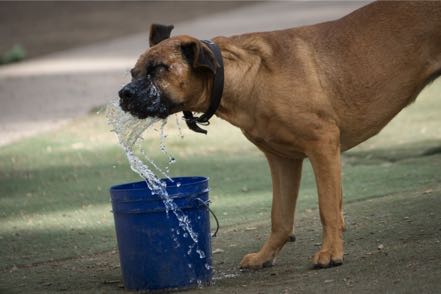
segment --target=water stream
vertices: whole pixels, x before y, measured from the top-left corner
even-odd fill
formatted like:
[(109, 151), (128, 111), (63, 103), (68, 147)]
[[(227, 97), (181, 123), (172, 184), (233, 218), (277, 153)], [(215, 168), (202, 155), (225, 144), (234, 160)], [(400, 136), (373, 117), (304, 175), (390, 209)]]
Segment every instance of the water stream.
[[(167, 214), (171, 211), (178, 221), (179, 227), (183, 232), (183, 237), (190, 237), (194, 243), (188, 250), (189, 256), (194, 248), (201, 259), (205, 257), (205, 253), (197, 247), (198, 237), (197, 233), (193, 231), (190, 220), (186, 214), (181, 210), (167, 193), (165, 181), (161, 181), (152, 170), (154, 170), (162, 176), (174, 182), (169, 176), (170, 166), (176, 162), (175, 158), (168, 152), (165, 146), (166, 136), (164, 129), (168, 121), (155, 118), (139, 119), (125, 112), (121, 109), (117, 100), (115, 100), (108, 105), (106, 111), (106, 115), (108, 122), (112, 127), (112, 131), (116, 134), (121, 145), (125, 152), (131, 168), (135, 172), (145, 180), (148, 187), (154, 194), (159, 196), (164, 204)], [(164, 169), (157, 165), (152, 159), (148, 157), (144, 149), (141, 145), (143, 138), (143, 134), (154, 125), (160, 122), (160, 151), (167, 157), (168, 163)], [(176, 116), (176, 121), (181, 138), (183, 137), (179, 123), (179, 119)], [(171, 230), (172, 234), (179, 233), (179, 228)], [(173, 236), (173, 240), (177, 240), (176, 236)], [(178, 188), (180, 183), (177, 183)]]

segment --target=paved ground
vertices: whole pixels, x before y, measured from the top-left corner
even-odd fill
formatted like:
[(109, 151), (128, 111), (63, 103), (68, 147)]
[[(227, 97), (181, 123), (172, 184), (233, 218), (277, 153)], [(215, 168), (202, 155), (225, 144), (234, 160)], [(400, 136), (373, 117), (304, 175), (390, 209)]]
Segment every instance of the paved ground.
[[(75, 32), (83, 32), (84, 39), (77, 33), (73, 35), (76, 40), (74, 44), (87, 44), (82, 47), (54, 53), (12, 65), (0, 67), (0, 146), (23, 137), (56, 127), (71, 119), (82, 115), (114, 98), (120, 86), (128, 80), (128, 71), (138, 56), (147, 46), (147, 37), (145, 33), (129, 34), (129, 30), (120, 28), (127, 26), (134, 32), (143, 31), (148, 24), (155, 21), (175, 22), (175, 34), (190, 34), (202, 38), (208, 38), (218, 35), (229, 35), (245, 32), (276, 29), (302, 25), (338, 18), (363, 5), (363, 2), (271, 2), (249, 3), (240, 5), (236, 3), (220, 4), (213, 8), (202, 3), (202, 7), (197, 8), (180, 4), (171, 9), (169, 2), (163, 4), (154, 4), (152, 8), (131, 4), (126, 7), (112, 4), (101, 10), (90, 4), (77, 7), (75, 3), (70, 3), (67, 8), (61, 4), (33, 3), (33, 8), (25, 13), (16, 8), (8, 8), (8, 4), (0, 4), (1, 33), (3, 38), (11, 37), (12, 42), (16, 39), (10, 30), (26, 35), (34, 25), (37, 30), (46, 31), (58, 25), (65, 30), (70, 28)], [(46, 52), (41, 44), (46, 42), (47, 47), (65, 48), (73, 44), (69, 42), (62, 43), (53, 40), (60, 40), (58, 29), (55, 37), (46, 36), (38, 47), (36, 52)], [(96, 33), (98, 39), (108, 39), (113, 33), (120, 38), (88, 45)], [(146, 11), (145, 19), (141, 18), (139, 11), (134, 15), (134, 10)], [(40, 18), (32, 22), (32, 10)], [(117, 21), (103, 21), (115, 17)], [(82, 23), (84, 27), (74, 27), (78, 23)], [(84, 25), (91, 32), (85, 33)], [(146, 24), (137, 29), (144, 20)], [(68, 18), (67, 24), (61, 20)], [(51, 10), (52, 15), (44, 11)]]
[(0, 6), (0, 35), (2, 39), (0, 46), (0, 53), (8, 50), (15, 44), (20, 44), (26, 49), (28, 57), (36, 57), (46, 54), (83, 46), (136, 33), (146, 33), (150, 22), (177, 23), (196, 18), (201, 15), (207, 15), (223, 12), (250, 4), (252, 2), (238, 1), (143, 1), (12, 1), (1, 1)]

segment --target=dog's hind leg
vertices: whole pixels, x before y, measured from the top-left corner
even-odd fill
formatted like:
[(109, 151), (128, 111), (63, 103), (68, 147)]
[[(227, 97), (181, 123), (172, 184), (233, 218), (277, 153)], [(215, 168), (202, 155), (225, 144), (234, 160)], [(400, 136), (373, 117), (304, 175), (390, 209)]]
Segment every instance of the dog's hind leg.
[(241, 268), (257, 269), (266, 266), (273, 265), (276, 257), (284, 245), (289, 239), (293, 229), (295, 207), (299, 189), (301, 176), (302, 165), (303, 159), (296, 160), (283, 158), (277, 156), (269, 153), (265, 153), (268, 160), (271, 171), (273, 190), (273, 198), (271, 216), (272, 224), (270, 236), (259, 252), (248, 254), (243, 258), (240, 264)]

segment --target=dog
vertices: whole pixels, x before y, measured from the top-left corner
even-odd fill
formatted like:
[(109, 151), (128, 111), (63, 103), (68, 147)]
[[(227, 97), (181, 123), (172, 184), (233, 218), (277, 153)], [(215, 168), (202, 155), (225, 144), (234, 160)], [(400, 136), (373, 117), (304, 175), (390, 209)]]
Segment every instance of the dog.
[[(423, 88), (441, 74), (441, 2), (391, 2), (371, 3), (338, 20), (314, 25), (268, 32), (251, 33), (229, 37), (217, 37), (205, 42), (186, 35), (170, 37), (172, 26), (152, 25), (150, 35), (151, 48), (141, 55), (131, 71), (132, 81), (119, 91), (120, 104), (123, 109), (140, 118), (155, 116), (163, 118), (173, 113), (183, 111), (190, 128), (200, 133), (207, 132), (197, 125), (207, 123), (210, 117), (214, 114), (240, 128), (245, 136), (265, 154), (271, 170), (273, 194), (270, 236), (258, 252), (245, 255), (240, 263), (241, 268), (256, 269), (273, 264), (277, 255), (292, 235), (295, 209), (300, 184), (302, 165), (305, 158), (309, 158), (313, 168), (318, 192), (320, 217), (323, 228), (321, 249), (313, 257), (313, 265), (323, 268), (342, 264), (344, 255), (343, 232), (345, 228), (342, 210), (341, 153), (357, 145), (376, 134), (402, 109), (413, 102)], [(206, 113), (202, 116), (194, 118), (192, 112)]]

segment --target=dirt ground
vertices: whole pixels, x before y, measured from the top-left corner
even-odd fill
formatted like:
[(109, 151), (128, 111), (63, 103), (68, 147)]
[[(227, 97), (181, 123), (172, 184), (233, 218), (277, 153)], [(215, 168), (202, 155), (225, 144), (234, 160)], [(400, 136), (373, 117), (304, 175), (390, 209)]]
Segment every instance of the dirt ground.
[[(221, 230), (219, 236), (213, 240), (213, 249), (221, 249), (225, 251), (214, 255), (214, 284), (210, 287), (185, 291), (185, 293), (357, 293), (441, 293), (441, 285), (439, 281), (441, 274), (439, 251), (441, 247), (441, 218), (438, 211), (441, 206), (441, 185), (426, 190), (403, 192), (351, 204), (346, 206), (347, 231), (345, 235), (346, 249), (345, 262), (342, 266), (326, 269), (316, 270), (311, 267), (311, 256), (319, 247), (321, 229), (317, 210), (307, 210), (297, 218), (297, 242), (286, 244), (275, 266), (257, 271), (239, 271), (238, 264), (243, 254), (259, 248), (266, 237), (269, 229), (267, 225), (268, 220), (244, 226)], [(55, 292), (78, 293), (124, 293), (120, 272), (117, 249), (89, 256), (83, 256), (71, 259), (51, 261), (12, 268), (1, 272), (0, 293), (48, 293)]]

